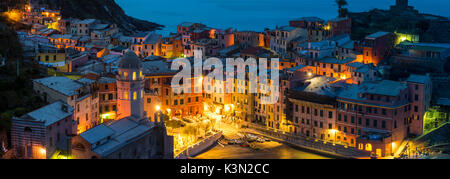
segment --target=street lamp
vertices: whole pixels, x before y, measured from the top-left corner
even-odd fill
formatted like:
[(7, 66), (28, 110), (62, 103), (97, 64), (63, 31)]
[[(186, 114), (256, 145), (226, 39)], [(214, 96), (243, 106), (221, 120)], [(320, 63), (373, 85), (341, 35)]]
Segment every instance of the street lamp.
[(46, 158), (46, 149), (44, 148), (40, 148), (39, 150), (40, 154)]
[(334, 129), (330, 129), (330, 132), (334, 134), (334, 139), (335, 137), (334, 143), (336, 143), (337, 138), (336, 133), (337, 135), (338, 130)]

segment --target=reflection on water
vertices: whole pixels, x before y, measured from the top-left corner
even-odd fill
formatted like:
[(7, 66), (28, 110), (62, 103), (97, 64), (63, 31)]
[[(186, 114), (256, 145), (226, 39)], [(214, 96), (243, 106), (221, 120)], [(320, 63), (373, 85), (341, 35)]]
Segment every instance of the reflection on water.
[(206, 152), (195, 157), (195, 159), (329, 159), (331, 158), (307, 152), (295, 149), (289, 146), (281, 144), (277, 142), (266, 142), (264, 143), (258, 144), (261, 149), (259, 150), (253, 150), (247, 147), (243, 147), (236, 145), (228, 145), (224, 147), (217, 145), (210, 150)]

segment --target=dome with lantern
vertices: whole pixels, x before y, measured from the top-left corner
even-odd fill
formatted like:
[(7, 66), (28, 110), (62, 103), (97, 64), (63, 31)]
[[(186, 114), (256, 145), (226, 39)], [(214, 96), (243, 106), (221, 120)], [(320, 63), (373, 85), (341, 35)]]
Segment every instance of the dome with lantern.
[(142, 63), (140, 59), (138, 57), (133, 51), (129, 50), (123, 55), (123, 56), (120, 61), (118, 67), (124, 69), (138, 69), (142, 68)]

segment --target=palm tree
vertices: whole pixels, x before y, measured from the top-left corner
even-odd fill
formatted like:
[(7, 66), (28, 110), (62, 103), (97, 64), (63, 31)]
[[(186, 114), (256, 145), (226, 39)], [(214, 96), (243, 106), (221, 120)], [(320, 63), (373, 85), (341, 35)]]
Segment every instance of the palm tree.
[(339, 17), (344, 17), (343, 8), (344, 6), (348, 5), (347, 1), (345, 0), (335, 0), (335, 2), (338, 6), (338, 11)]

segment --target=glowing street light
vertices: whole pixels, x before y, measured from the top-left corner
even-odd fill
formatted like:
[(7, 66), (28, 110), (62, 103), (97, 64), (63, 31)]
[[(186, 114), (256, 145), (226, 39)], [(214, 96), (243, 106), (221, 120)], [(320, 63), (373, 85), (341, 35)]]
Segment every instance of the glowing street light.
[(218, 108), (216, 108), (215, 111), (216, 114), (219, 114), (220, 113), (220, 109)]
[(160, 111), (161, 108), (158, 104), (156, 107), (156, 111)]
[(225, 112), (228, 112), (230, 110), (230, 106), (229, 105), (225, 105), (224, 108)]
[(400, 38), (401, 42), (405, 41), (406, 39), (407, 41), (407, 38), (403, 36), (403, 37)]
[(42, 155), (45, 155), (46, 153), (46, 149), (44, 148), (40, 148), (39, 151)]
[(333, 133), (335, 138), (334, 142), (335, 144), (336, 140), (337, 136), (336, 137), (337, 132), (340, 132), (338, 130), (334, 129), (329, 129), (330, 132)]

